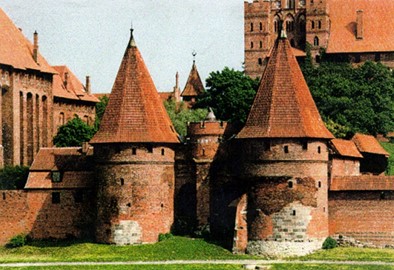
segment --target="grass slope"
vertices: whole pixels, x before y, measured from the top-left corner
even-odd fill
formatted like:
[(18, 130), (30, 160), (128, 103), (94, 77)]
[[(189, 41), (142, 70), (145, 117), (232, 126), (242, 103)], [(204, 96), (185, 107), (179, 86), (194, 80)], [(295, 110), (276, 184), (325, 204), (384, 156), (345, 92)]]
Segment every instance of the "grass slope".
[(68, 262), (72, 261), (76, 262), (81, 261), (101, 261), (105, 262), (118, 261), (146, 261), (169, 260), (195, 260), (232, 259), (251, 258), (251, 256), (241, 255), (234, 255), (229, 251), (219, 246), (208, 243), (202, 239), (197, 239), (182, 237), (173, 237), (164, 241), (154, 244), (150, 244), (131, 246), (119, 246), (90, 243), (66, 242), (36, 242), (20, 248), (11, 249), (0, 247), (0, 263), (11, 262), (50, 262), (63, 261)]

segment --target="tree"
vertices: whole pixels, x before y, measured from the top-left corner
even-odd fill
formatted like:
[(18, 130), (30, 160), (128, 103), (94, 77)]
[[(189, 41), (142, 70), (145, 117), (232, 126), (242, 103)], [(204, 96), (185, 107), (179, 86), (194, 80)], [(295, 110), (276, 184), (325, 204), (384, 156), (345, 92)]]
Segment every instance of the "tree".
[(196, 102), (196, 107), (201, 108), (206, 108), (211, 107), (218, 119), (231, 122), (235, 124), (244, 124), (245, 122), (251, 106), (259, 84), (258, 79), (254, 80), (244, 74), (243, 72), (226, 67), (221, 71), (211, 72), (206, 81), (207, 90), (203, 96)]
[(188, 109), (186, 105), (182, 102), (177, 104), (175, 101), (171, 100), (166, 102), (165, 100), (164, 105), (170, 118), (175, 129), (180, 136), (185, 136), (187, 132), (187, 122), (195, 122), (200, 121), (204, 119), (208, 113), (207, 109)]
[(96, 131), (99, 129), (100, 123), (104, 114), (106, 108), (108, 104), (109, 98), (109, 97), (105, 95), (99, 98), (100, 101), (98, 103), (97, 102), (95, 107), (96, 113), (95, 122), (94, 126)]
[(60, 126), (56, 135), (53, 140), (54, 144), (58, 147), (62, 147), (81, 146), (83, 142), (88, 142), (92, 138), (95, 133), (95, 128), (90, 126), (87, 124), (77, 116), (69, 121), (64, 125)]
[(309, 87), (323, 119), (330, 128), (335, 122), (336, 128), (340, 127), (341, 132), (346, 131), (348, 135), (357, 132), (368, 133), (374, 135), (379, 133), (384, 134), (394, 129), (394, 78), (392, 72), (386, 67), (379, 63), (367, 62), (358, 67), (353, 67), (348, 63), (343, 63), (323, 62), (318, 66), (302, 68)]

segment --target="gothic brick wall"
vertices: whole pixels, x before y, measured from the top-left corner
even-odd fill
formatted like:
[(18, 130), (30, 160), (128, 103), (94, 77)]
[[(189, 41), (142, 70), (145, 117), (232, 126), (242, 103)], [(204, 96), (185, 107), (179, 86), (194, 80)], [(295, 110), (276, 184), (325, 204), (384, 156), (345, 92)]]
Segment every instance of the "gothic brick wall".
[(27, 201), (27, 192), (20, 190), (16, 191), (12, 191), (2, 190), (0, 193), (0, 228), (2, 228), (0, 231), (0, 245), (7, 243), (12, 237), (18, 234), (24, 233), (28, 233), (30, 230), (30, 222), (28, 221), (29, 211), (29, 207)]
[(0, 102), (1, 106), (2, 144), (4, 148), (4, 163), (7, 165), (30, 165), (33, 160), (35, 155), (40, 147), (46, 147), (52, 145), (52, 121), (53, 117), (52, 108), (52, 75), (39, 72), (19, 71), (12, 70), (5, 68), (0, 68), (2, 94)]
[(394, 207), (394, 193), (391, 191), (355, 191), (339, 192), (329, 191), (329, 231), (330, 235), (338, 234), (352, 237), (362, 242), (369, 242), (374, 244), (383, 246), (388, 245), (394, 245), (394, 225), (393, 221)]
[(95, 202), (93, 190), (77, 189), (74, 190), (32, 190), (27, 192), (27, 202), (29, 206), (29, 222), (31, 227), (28, 235), (36, 239), (44, 239), (53, 238), (57, 239), (74, 238), (82, 238), (84, 239), (93, 237), (92, 231), (95, 216), (94, 209)]
[(95, 156), (97, 163), (97, 212), (96, 237), (99, 242), (122, 244), (129, 244), (149, 242), (157, 242), (159, 233), (168, 233), (173, 225), (174, 208), (174, 151), (166, 146), (139, 144), (114, 144), (110, 145), (95, 145)]
[(62, 100), (55, 97), (53, 107), (53, 115), (54, 113), (53, 122), (54, 132), (53, 136), (55, 136), (58, 128), (74, 118), (76, 116), (77, 116), (88, 124), (93, 126), (95, 118), (95, 103), (73, 102)]
[(338, 158), (334, 158), (330, 161), (331, 171), (331, 177), (338, 176), (355, 176), (360, 174), (360, 161), (357, 159), (348, 159)]

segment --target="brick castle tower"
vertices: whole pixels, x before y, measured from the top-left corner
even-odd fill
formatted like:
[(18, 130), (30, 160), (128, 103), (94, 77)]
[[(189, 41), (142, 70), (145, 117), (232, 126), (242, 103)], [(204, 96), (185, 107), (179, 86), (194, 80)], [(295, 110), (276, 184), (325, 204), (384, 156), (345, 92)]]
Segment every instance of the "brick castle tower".
[(169, 232), (173, 223), (174, 187), (174, 145), (179, 142), (175, 131), (160, 99), (151, 77), (133, 38), (133, 30), (131, 30), (131, 37), (121, 63), (100, 128), (91, 141), (94, 146), (94, 156), (96, 161), (97, 203), (96, 237), (98, 242), (118, 244), (122, 245), (147, 242), (156, 242), (159, 234)]
[(246, 123), (244, 127), (237, 136), (243, 145), (241, 176), (242, 181), (249, 186), (246, 217), (248, 225), (248, 252), (258, 254), (279, 254), (285, 250), (290, 250), (296, 254), (302, 254), (321, 247), (321, 243), (328, 235), (328, 200), (327, 196), (328, 154), (327, 143), (333, 136), (326, 128), (320, 116), (291, 48), (290, 43), (283, 32), (275, 43)]

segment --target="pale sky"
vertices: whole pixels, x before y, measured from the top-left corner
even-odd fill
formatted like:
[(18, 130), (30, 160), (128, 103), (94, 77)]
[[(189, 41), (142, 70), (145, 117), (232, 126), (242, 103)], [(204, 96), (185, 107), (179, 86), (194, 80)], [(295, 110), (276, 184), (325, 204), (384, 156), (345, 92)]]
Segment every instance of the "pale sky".
[(175, 73), (179, 71), (181, 90), (184, 87), (193, 62), (192, 51), (197, 51), (196, 63), (204, 84), (207, 77), (211, 71), (221, 70), (226, 66), (239, 70), (242, 70), (243, 54), (243, 0), (111, 0), (0, 0), (0, 6), (18, 27), (22, 28), (25, 35), (31, 42), (36, 29), (39, 35), (39, 49), (41, 53), (51, 65), (67, 65), (84, 84), (86, 75), (91, 75), (92, 92), (110, 92), (130, 35), (131, 21), (133, 25), (135, 39), (153, 79), (158, 91), (170, 91), (175, 83)]

